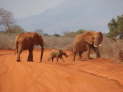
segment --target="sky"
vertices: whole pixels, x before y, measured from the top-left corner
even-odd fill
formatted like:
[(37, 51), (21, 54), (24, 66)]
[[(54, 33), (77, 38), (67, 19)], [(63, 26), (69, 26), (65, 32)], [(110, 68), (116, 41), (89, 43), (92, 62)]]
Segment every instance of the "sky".
[(41, 27), (42, 28), (48, 32), (54, 32), (54, 33), (59, 30), (61, 33), (66, 30), (74, 30), (78, 28), (86, 29), (99, 30), (104, 32), (108, 32), (108, 27), (107, 25), (110, 20), (115, 17), (123, 14), (123, 0), (0, 0), (0, 8), (3, 8), (8, 10), (12, 12), (17, 20), (19, 20), (20, 25), (25, 29), (28, 30), (33, 30), (37, 28), (37, 29)]
[(65, 0), (0, 0), (0, 8), (2, 8), (6, 9), (10, 11), (14, 14), (15, 18), (19, 19), (22, 18), (28, 17), (30, 16), (39, 14), (47, 10), (47, 9), (54, 8), (56, 7), (64, 1)]
[[(15, 17), (18, 18), (23, 18), (28, 17), (30, 16), (39, 14), (49, 9), (54, 8), (60, 5), (64, 2), (71, 1), (69, 0), (0, 0), (0, 8), (4, 8), (12, 12), (13, 14), (14, 12)], [(96, 6), (98, 10), (98, 6), (99, 7), (97, 2), (101, 2), (103, 7), (107, 6), (106, 5), (111, 3), (111, 7), (117, 6), (116, 7), (118, 8), (119, 6), (120, 10), (123, 10), (123, 0), (80, 0), (84, 3), (85, 3), (85, 5), (92, 7), (92, 9), (94, 8), (96, 10), (95, 6)], [(84, 2), (88, 1), (88, 3), (87, 3)], [(79, 0), (75, 0), (76, 2)], [(72, 1), (74, 0), (70, 0)], [(87, 8), (86, 10), (88, 10)], [(93, 6), (92, 5), (93, 3)]]

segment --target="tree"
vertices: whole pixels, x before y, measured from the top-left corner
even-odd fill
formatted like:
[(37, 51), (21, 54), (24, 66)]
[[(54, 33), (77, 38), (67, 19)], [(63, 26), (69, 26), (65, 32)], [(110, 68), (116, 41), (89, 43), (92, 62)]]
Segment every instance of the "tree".
[(118, 26), (117, 27), (118, 33), (123, 33), (123, 14), (122, 16), (118, 16), (117, 19), (117, 24)]
[(43, 30), (41, 29), (37, 29), (34, 31), (40, 34), (43, 34)]
[(10, 26), (14, 23), (14, 18), (12, 13), (2, 8), (0, 8), (0, 25), (4, 26), (6, 31), (9, 31), (10, 30)]
[(86, 31), (82, 29), (80, 29), (76, 31), (76, 34), (80, 34)]
[(10, 27), (10, 31), (8, 32), (13, 33), (20, 33), (24, 32), (24, 29), (18, 25), (13, 25), (11, 26)]
[(61, 35), (56, 33), (52, 36), (60, 37)]
[(123, 34), (123, 15), (119, 16), (118, 15), (116, 19), (112, 19), (108, 24), (109, 30), (108, 36), (111, 37), (115, 37), (120, 34)]

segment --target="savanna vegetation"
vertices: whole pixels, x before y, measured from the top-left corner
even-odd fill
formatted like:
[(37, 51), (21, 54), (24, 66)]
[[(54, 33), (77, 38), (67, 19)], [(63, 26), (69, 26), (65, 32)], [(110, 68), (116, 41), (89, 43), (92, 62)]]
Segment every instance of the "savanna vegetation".
[[(15, 39), (16, 35), (20, 33), (25, 32), (25, 30), (20, 26), (16, 24), (14, 17), (12, 13), (4, 9), (0, 9), (0, 49), (15, 49)], [(108, 23), (109, 31), (104, 37), (103, 45), (104, 46), (100, 47), (102, 57), (118, 57), (118, 54), (121, 49), (123, 49), (123, 40), (113, 40), (109, 38), (113, 38), (116, 37), (120, 34), (123, 34), (123, 15), (120, 15), (122, 16), (118, 16), (115, 20), (114, 18)], [(44, 39), (45, 44), (45, 48), (62, 48), (66, 49), (71, 50), (72, 44), (71, 44), (75, 36), (85, 31), (87, 31), (82, 29), (66, 32), (63, 33), (65, 34), (55, 34), (51, 35), (47, 33), (41, 29), (37, 29), (34, 31), (42, 35)]]
[[(119, 16), (117, 16), (117, 17), (112, 19), (108, 24), (109, 30), (108, 37), (114, 38), (118, 36), (118, 35), (121, 36), (122, 36), (121, 39), (123, 36), (123, 15)], [(120, 38), (120, 37), (119, 36), (119, 38)]]

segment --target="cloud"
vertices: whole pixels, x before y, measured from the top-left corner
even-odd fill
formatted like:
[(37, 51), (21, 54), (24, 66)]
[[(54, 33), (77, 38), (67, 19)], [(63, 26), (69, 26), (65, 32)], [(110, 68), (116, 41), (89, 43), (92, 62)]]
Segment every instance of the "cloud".
[(50, 8), (54, 8), (55, 7), (63, 2), (63, 0), (0, 0), (0, 8), (4, 8), (14, 13), (15, 17), (18, 18), (22, 18), (34, 15), (40, 14), (40, 13), (45, 11), (46, 10)]

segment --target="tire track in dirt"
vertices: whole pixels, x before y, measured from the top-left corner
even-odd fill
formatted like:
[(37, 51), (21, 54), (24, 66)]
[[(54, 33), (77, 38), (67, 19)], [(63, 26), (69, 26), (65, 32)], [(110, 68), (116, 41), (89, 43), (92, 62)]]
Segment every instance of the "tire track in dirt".
[[(100, 74), (94, 73), (90, 71), (87, 71), (80, 68), (76, 68), (78, 64), (77, 62), (76, 64), (59, 64), (59, 66), (62, 66), (62, 67), (69, 67), (69, 68), (74, 68), (76, 71), (79, 71), (84, 73), (86, 73), (90, 75), (95, 76), (95, 77), (99, 77), (99, 78), (105, 79), (109, 81), (112, 81), (115, 82), (118, 86), (123, 88), (123, 84), (119, 80), (113, 78), (111, 78), (105, 75), (105, 76)], [(79, 61), (80, 62), (80, 61)], [(87, 62), (88, 62), (88, 61)], [(80, 64), (80, 63), (79, 63)], [(73, 66), (74, 65), (74, 66)], [(84, 66), (84, 65), (83, 65)], [(74, 68), (75, 67), (75, 68)]]
[(118, 86), (123, 88), (123, 86), (118, 80), (114, 79), (104, 76), (93, 73), (89, 72), (86, 71), (81, 69), (82, 70), (77, 69), (81, 72), (83, 72), (97, 77), (108, 80), (108, 81), (112, 81), (116, 83)]
[(0, 54), (0, 56), (11, 55), (13, 54), (14, 56), (14, 53), (7, 53), (5, 54)]
[[(123, 92), (123, 86), (116, 81), (109, 78), (109, 80), (107, 77), (103, 76), (93, 73), (86, 71), (82, 69), (81, 68), (82, 63), (81, 62), (79, 67), (75, 64), (71, 64), (71, 58), (69, 63), (69, 59), (65, 59), (67, 63), (63, 63), (59, 62), (59, 64), (49, 63), (51, 62), (39, 63), (37, 62), (39, 58), (37, 58), (39, 53), (35, 52), (34, 53), (36, 56), (34, 60), (34, 62), (27, 62), (26, 59), (27, 55), (25, 54), (22, 55), (22, 62), (16, 62), (15, 59), (15, 55), (7, 55), (0, 58), (0, 63), (2, 59), (2, 61), (6, 61), (4, 63), (8, 68), (8, 72), (2, 75), (3, 76), (1, 84), (2, 86), (2, 91), (0, 89), (0, 92), (82, 92), (105, 92)], [(45, 53), (49, 55), (49, 51)], [(44, 60), (46, 60), (47, 56), (46, 57), (45, 55)]]
[[(76, 66), (76, 63), (74, 67), (73, 66), (73, 64), (60, 64), (57, 66), (66, 67), (70, 67), (68, 68), (73, 69), (73, 68), (75, 69), (74, 70), (84, 73), (94, 76), (98, 78), (104, 79), (108, 81), (112, 81), (118, 85), (119, 87), (123, 88), (123, 84), (122, 84), (116, 79), (115, 79), (105, 76), (94, 73), (86, 71), (82, 69), (77, 68), (74, 68)], [(67, 68), (67, 70), (68, 70), (68, 69)]]

